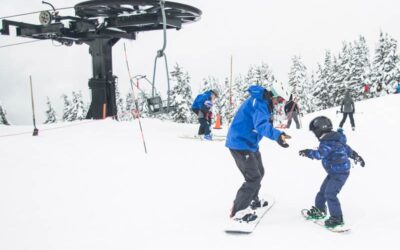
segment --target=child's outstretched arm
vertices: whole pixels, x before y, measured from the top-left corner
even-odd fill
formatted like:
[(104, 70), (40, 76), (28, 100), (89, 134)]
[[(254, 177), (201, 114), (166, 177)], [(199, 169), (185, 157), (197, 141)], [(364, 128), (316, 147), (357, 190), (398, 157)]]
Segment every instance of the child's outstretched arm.
[(363, 167), (365, 166), (365, 162), (363, 158), (354, 150), (352, 150), (352, 153), (349, 157), (354, 160), (355, 164), (361, 163), (359, 164)]
[(331, 150), (331, 147), (328, 146), (321, 143), (318, 149), (318, 150), (307, 149), (299, 151), (299, 155), (305, 157), (307, 157), (313, 159), (317, 159), (319, 160), (324, 158), (328, 155)]
[(348, 157), (351, 159), (353, 159), (356, 165), (357, 165), (359, 162), (362, 167), (366, 166), (365, 165), (365, 162), (363, 158), (354, 150), (350, 147), (351, 146), (346, 145), (346, 149)]

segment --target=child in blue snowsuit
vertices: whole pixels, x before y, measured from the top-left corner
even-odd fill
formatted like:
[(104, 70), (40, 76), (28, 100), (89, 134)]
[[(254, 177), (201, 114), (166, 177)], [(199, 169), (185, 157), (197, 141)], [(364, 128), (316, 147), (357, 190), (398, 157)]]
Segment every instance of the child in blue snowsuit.
[(325, 226), (329, 228), (333, 228), (344, 224), (343, 219), (343, 215), (338, 197), (337, 196), (349, 176), (351, 164), (350, 163), (349, 158), (353, 159), (357, 165), (359, 162), (363, 168), (365, 163), (362, 157), (357, 154), (351, 147), (346, 144), (347, 140), (341, 128), (337, 132), (333, 131), (332, 123), (328, 117), (321, 116), (312, 120), (309, 127), (319, 140), (320, 144), (317, 150), (306, 149), (299, 151), (299, 155), (313, 159), (322, 160), (322, 165), (328, 174), (323, 182), (319, 191), (315, 199), (315, 205), (307, 213), (310, 219), (324, 219), (327, 213), (325, 204), (327, 203), (330, 215), (330, 218), (325, 221)]
[(211, 109), (213, 105), (213, 104), (218, 96), (217, 91), (213, 90), (210, 90), (198, 95), (195, 99), (192, 105), (192, 111), (198, 116), (198, 120), (200, 124), (198, 135), (200, 136), (204, 135), (204, 139), (208, 140), (212, 140), (211, 129), (210, 130), (212, 115)]
[(229, 129), (226, 141), (226, 147), (228, 147), (235, 161), (237, 166), (244, 177), (245, 181), (237, 192), (231, 212), (230, 217), (234, 220), (245, 221), (250, 222), (258, 217), (251, 212), (256, 208), (268, 205), (268, 203), (259, 199), (258, 195), (264, 174), (264, 169), (259, 150), (259, 143), (264, 136), (272, 140), (277, 141), (279, 145), (286, 148), (289, 147), (285, 140), (291, 137), (273, 127), (270, 120), (272, 109), (271, 110), (273, 93), (260, 86), (252, 86), (248, 89), (250, 96), (239, 108), (233, 120)]

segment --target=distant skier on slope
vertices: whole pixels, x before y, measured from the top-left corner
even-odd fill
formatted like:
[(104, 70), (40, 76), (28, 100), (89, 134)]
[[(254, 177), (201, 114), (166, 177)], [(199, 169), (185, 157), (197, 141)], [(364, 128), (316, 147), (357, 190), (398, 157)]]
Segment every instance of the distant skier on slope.
[(327, 203), (330, 215), (330, 218), (325, 221), (325, 226), (329, 228), (334, 228), (338, 226), (344, 225), (343, 216), (340, 203), (337, 197), (338, 194), (345, 183), (349, 175), (351, 165), (349, 159), (350, 158), (354, 160), (356, 164), (360, 163), (363, 168), (365, 163), (362, 157), (357, 154), (351, 147), (346, 144), (347, 140), (341, 128), (336, 132), (332, 131), (332, 123), (328, 117), (320, 116), (314, 119), (310, 122), (309, 129), (313, 132), (320, 142), (318, 150), (307, 149), (299, 151), (299, 155), (313, 159), (322, 160), (322, 165), (328, 174), (323, 182), (319, 191), (315, 199), (315, 206), (306, 212), (310, 219), (319, 220), (326, 218), (327, 213), (325, 204)]
[(211, 127), (212, 112), (211, 109), (214, 103), (218, 97), (218, 92), (214, 90), (210, 90), (198, 95), (195, 99), (192, 105), (192, 111), (198, 116), (198, 120), (200, 124), (198, 134), (201, 138), (204, 134), (204, 139), (207, 140), (212, 140), (212, 136), (210, 127)]
[(344, 98), (341, 105), (341, 111), (343, 114), (343, 118), (341, 122), (340, 123), (339, 127), (342, 128), (348, 116), (350, 117), (350, 120), (353, 132), (355, 129), (355, 124), (354, 119), (355, 107), (353, 99), (351, 98), (350, 91), (347, 90)]
[(398, 83), (395, 93), (398, 94), (400, 94), (400, 83)]
[(259, 150), (259, 142), (264, 136), (276, 141), (281, 146), (286, 148), (290, 146), (285, 141), (291, 137), (274, 128), (270, 122), (270, 118), (272, 110), (272, 100), (273, 93), (260, 86), (252, 86), (248, 89), (250, 96), (239, 108), (233, 120), (229, 129), (226, 141), (226, 147), (228, 147), (235, 161), (237, 166), (244, 177), (245, 181), (238, 191), (231, 211), (230, 217), (235, 220), (242, 220), (251, 221), (256, 219), (256, 215), (252, 214), (252, 210), (262, 206), (268, 205), (268, 203), (259, 199), (258, 194), (261, 186), (261, 182), (264, 175), (264, 169)]
[(293, 95), (291, 94), (288, 102), (286, 103), (284, 108), (285, 112), (286, 115), (288, 119), (287, 128), (290, 128), (292, 121), (293, 118), (297, 126), (295, 127), (298, 129), (300, 129), (299, 115), (299, 111), (300, 112), (298, 104), (293, 99)]

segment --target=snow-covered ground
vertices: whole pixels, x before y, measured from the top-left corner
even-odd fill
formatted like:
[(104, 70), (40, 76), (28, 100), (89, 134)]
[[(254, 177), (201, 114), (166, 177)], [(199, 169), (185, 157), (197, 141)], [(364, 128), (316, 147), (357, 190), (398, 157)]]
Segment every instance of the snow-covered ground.
[[(355, 166), (340, 195), (346, 223), (354, 230), (349, 234), (334, 234), (302, 219), (299, 210), (312, 206), (315, 195), (325, 175), (320, 162), (299, 157), (297, 152), (301, 149), (317, 147), (318, 141), (307, 128), (309, 120), (318, 114), (313, 114), (303, 118), (304, 129), (299, 130), (291, 129), (286, 132), (293, 137), (289, 149), (284, 149), (268, 139), (262, 140), (261, 149), (266, 175), (263, 181), (262, 192), (273, 195), (276, 199), (276, 204), (264, 218), (254, 233), (250, 235), (226, 235), (223, 230), (236, 192), (243, 180), (224, 142), (206, 142), (178, 138), (180, 134), (196, 134), (197, 125), (185, 125), (148, 119), (142, 121), (148, 149), (147, 156), (144, 152), (137, 122), (116, 122), (111, 120), (97, 121), (63, 129), (43, 131), (43, 129), (66, 125), (39, 126), (42, 131), (38, 137), (27, 135), (0, 137), (0, 250), (25, 250), (150, 249), (241, 249), (308, 249), (400, 249), (400, 180), (399, 152), (400, 104), (400, 95), (356, 103), (357, 112), (363, 112), (355, 115), (357, 130), (352, 133), (348, 120), (344, 128), (350, 144), (366, 160), (366, 167)], [(33, 131), (30, 127), (0, 126), (0, 136), (23, 131)], [(328, 115), (337, 126), (341, 118), (335, 114), (336, 108), (318, 113)], [(213, 132), (224, 135), (226, 130)]]

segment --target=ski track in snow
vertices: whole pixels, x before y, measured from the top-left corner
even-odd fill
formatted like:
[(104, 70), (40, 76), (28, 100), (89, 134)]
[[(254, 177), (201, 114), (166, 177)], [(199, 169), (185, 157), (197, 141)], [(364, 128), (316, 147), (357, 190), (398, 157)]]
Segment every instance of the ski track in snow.
[[(301, 209), (310, 207), (325, 175), (321, 162), (299, 157), (298, 150), (317, 147), (318, 141), (308, 129), (308, 121), (320, 114), (329, 116), (337, 127), (342, 115), (335, 115), (337, 108), (308, 115), (302, 119), (304, 129), (290, 129), (285, 131), (292, 136), (289, 149), (283, 149), (275, 142), (264, 139), (260, 146), (266, 173), (261, 191), (273, 195), (277, 201), (251, 235), (227, 235), (224, 231), (232, 201), (243, 180), (224, 142), (212, 142), (180, 139), (180, 135), (195, 134), (198, 126), (147, 119), (142, 121), (149, 154), (145, 155), (137, 122), (117, 122), (108, 120), (57, 130), (39, 132), (39, 138), (28, 135), (0, 138), (0, 249), (8, 250), (27, 249), (34, 250), (141, 249), (269, 249), (273, 250), (298, 249), (400, 249), (400, 202), (397, 197), (400, 189), (398, 159), (400, 118), (399, 113), (400, 95), (392, 95), (387, 97), (356, 103), (357, 112), (364, 112), (355, 115), (356, 131), (351, 131), (348, 120), (344, 126), (348, 142), (366, 161), (366, 167), (355, 166), (340, 195), (345, 222), (352, 228), (352, 232), (345, 235), (332, 233), (304, 220), (300, 214)], [(0, 126), (0, 135), (32, 130), (32, 127), (10, 126)], [(39, 125), (39, 129), (56, 127), (61, 125)], [(226, 133), (226, 129), (213, 132), (220, 135)]]

